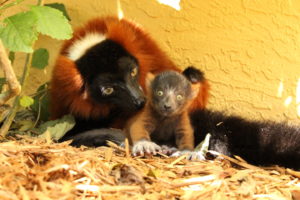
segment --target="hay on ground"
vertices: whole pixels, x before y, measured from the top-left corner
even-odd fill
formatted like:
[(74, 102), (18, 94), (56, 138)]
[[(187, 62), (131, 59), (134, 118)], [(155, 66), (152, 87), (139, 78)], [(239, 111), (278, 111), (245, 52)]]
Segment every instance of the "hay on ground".
[(187, 161), (184, 157), (170, 158), (166, 156), (147, 158), (137, 158), (131, 157), (128, 150), (112, 145), (112, 147), (86, 148), (74, 148), (65, 143), (58, 144), (35, 138), (22, 138), (24, 139), (0, 143), (0, 199), (4, 200), (31, 199), (39, 199), (43, 200), (58, 199), (64, 200), (75, 199), (139, 199), (158, 200), (163, 199), (186, 200), (209, 199), (217, 200), (236, 199), (300, 199), (300, 172), (276, 167), (265, 169), (247, 164), (241, 159), (225, 158), (212, 161), (199, 161), (195, 162)]

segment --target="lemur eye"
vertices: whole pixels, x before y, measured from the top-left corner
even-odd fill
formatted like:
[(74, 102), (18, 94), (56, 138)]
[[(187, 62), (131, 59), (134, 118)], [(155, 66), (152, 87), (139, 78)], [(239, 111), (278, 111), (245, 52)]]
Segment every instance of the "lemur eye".
[(137, 68), (133, 68), (131, 71), (131, 75), (132, 77), (136, 76), (138, 71)]
[(163, 95), (163, 91), (158, 91), (156, 92), (157, 96), (162, 96)]
[(181, 101), (183, 98), (183, 96), (181, 95), (177, 95), (176, 97), (178, 101)]
[(114, 89), (111, 87), (107, 87), (102, 89), (102, 93), (105, 95), (111, 95), (113, 93)]

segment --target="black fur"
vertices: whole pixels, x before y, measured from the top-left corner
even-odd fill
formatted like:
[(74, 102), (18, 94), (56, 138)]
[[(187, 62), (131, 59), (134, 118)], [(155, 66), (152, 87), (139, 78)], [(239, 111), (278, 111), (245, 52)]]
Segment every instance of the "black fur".
[(122, 71), (126, 73), (128, 70), (126, 65), (122, 66), (119, 65), (118, 60), (123, 57), (126, 57), (132, 60), (132, 65), (138, 65), (137, 60), (131, 55), (119, 44), (111, 40), (106, 39), (87, 50), (84, 55), (75, 62), (85, 82), (92, 83), (93, 79), (94, 79), (100, 74), (108, 73), (111, 75), (116, 74), (122, 79), (123, 74), (120, 72)]
[[(110, 40), (106, 40), (91, 48), (80, 58), (75, 62), (85, 82), (85, 86), (89, 93), (96, 103), (105, 103), (112, 104), (118, 107), (120, 110), (133, 113), (142, 108), (145, 103), (145, 97), (138, 83), (138, 75), (134, 77), (131, 77), (131, 73), (134, 68), (138, 68), (138, 63), (136, 59), (125, 50), (122, 46), (115, 42)], [(103, 94), (103, 90), (109, 87), (113, 88), (114, 92), (110, 95)]]
[[(111, 113), (108, 117), (99, 119), (100, 120), (85, 119), (77, 117), (75, 117), (75, 126), (62, 137), (58, 142), (62, 142), (64, 141), (73, 139), (76, 135), (84, 132), (88, 134), (89, 129), (90, 130), (99, 129), (99, 127), (110, 127), (110, 125), (112, 122), (111, 118), (112, 119), (114, 119), (118, 117), (118, 113), (116, 110), (115, 112), (111, 112)], [(76, 141), (81, 144), (87, 146), (91, 146), (90, 142), (87, 140), (84, 141), (86, 142), (79, 141), (79, 138), (77, 138), (77, 140), (72, 143), (72, 145), (77, 146)]]
[(159, 145), (167, 145), (171, 147), (176, 147), (176, 142), (174, 131), (175, 133), (174, 129), (180, 121), (181, 116), (172, 117), (171, 119), (169, 118), (162, 118), (161, 117), (156, 120), (159, 120), (159, 127), (157, 127), (155, 131), (153, 131), (150, 135), (151, 141), (152, 141)]
[[(105, 104), (111, 107), (109, 115), (96, 120), (88, 119), (83, 119), (75, 116), (76, 123), (75, 127), (59, 140), (59, 142), (73, 139), (72, 145), (77, 146), (81, 145), (90, 146), (102, 146), (105, 142), (100, 142), (100, 140), (108, 137), (101, 134), (108, 135), (113, 132), (106, 128), (110, 128), (113, 120), (120, 119), (124, 119), (128, 118), (142, 108), (145, 104), (146, 99), (142, 89), (138, 82), (139, 68), (137, 59), (131, 55), (119, 44), (111, 40), (104, 40), (104, 41), (92, 47), (81, 57), (75, 62), (78, 69), (83, 78), (84, 84), (82, 91), (86, 91), (91, 97), (95, 104)], [(108, 95), (104, 93), (107, 88), (113, 89), (112, 93)], [(99, 129), (96, 135), (97, 129), (91, 132), (88, 130), (96, 129), (98, 128), (105, 128), (103, 129)], [(133, 76), (132, 74), (135, 69), (137, 73)], [(99, 137), (95, 143), (95, 141), (97, 136)]]
[(261, 165), (265, 166), (270, 165), (278, 165), (296, 169), (300, 169), (300, 127), (298, 126), (287, 125), (286, 123), (279, 123), (268, 121), (250, 121), (237, 116), (228, 116), (220, 112), (205, 110), (198, 110), (191, 114), (192, 123), (195, 129), (195, 144), (199, 144), (204, 138), (207, 133), (211, 133), (211, 138), (209, 146), (209, 150), (214, 150), (229, 156), (238, 155), (250, 163), (257, 165)]
[(182, 72), (185, 77), (190, 81), (193, 83), (198, 83), (204, 81), (205, 79), (204, 73), (201, 71), (192, 66), (187, 67), (183, 72)]
[[(193, 126), (195, 130), (195, 145), (198, 145), (205, 137), (207, 133), (211, 134), (209, 150), (213, 150), (228, 156), (238, 155), (252, 164), (265, 166), (272, 165), (279, 165), (296, 169), (300, 169), (300, 126), (287, 125), (286, 123), (279, 123), (268, 121), (253, 121), (244, 119), (238, 116), (230, 116), (220, 112), (208, 110), (198, 110), (190, 114)], [(183, 73), (192, 83), (200, 82), (205, 79), (204, 77), (204, 73), (192, 67), (188, 67)]]
[(121, 145), (125, 139), (125, 135), (124, 135), (123, 131), (116, 129), (106, 129), (102, 128), (104, 129), (99, 129), (91, 130), (77, 134), (76, 135), (72, 137), (72, 140), (71, 145), (76, 147), (80, 147), (82, 145), (91, 147), (100, 146), (105, 146), (107, 145), (107, 141), (111, 141), (119, 145)]

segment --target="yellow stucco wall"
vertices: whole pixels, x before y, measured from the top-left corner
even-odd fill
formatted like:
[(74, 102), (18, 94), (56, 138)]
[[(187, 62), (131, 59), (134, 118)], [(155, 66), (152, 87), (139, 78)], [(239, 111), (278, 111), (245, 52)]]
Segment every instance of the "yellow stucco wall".
[[(156, 0), (119, 0), (125, 17), (132, 19), (144, 26), (158, 42), (161, 46), (179, 66), (185, 67), (189, 65), (194, 65), (204, 70), (212, 86), (209, 107), (220, 110), (224, 110), (254, 119), (288, 120), (299, 125), (300, 119), (297, 115), (297, 105), (300, 113), (300, 94), (296, 94), (297, 82), (300, 91), (300, 1), (294, 0), (182, 0), (180, 4), (182, 10), (178, 11), (168, 6), (159, 4)], [(117, 15), (117, 0), (65, 0), (61, 2), (65, 4), (72, 19), (72, 25), (76, 26), (81, 25), (87, 20), (95, 16), (112, 15)], [(36, 85), (49, 79), (51, 71), (51, 66), (44, 71), (33, 70), (28, 86), (28, 90), (32, 90)], [(50, 65), (52, 65), (61, 43), (44, 36), (37, 42), (37, 47), (45, 47), (50, 49), (51, 60)], [(277, 93), (281, 82), (284, 91)], [(17, 61), (23, 60), (21, 55)], [(49, 0), (44, 3), (55, 2)], [(17, 65), (19, 72), (21, 66)]]

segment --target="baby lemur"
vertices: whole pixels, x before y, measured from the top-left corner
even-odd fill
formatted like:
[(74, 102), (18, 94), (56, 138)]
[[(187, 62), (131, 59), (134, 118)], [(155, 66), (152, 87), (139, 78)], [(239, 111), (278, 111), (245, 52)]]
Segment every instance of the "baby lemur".
[(154, 77), (149, 74), (147, 78), (148, 98), (147, 103), (142, 111), (130, 120), (125, 130), (133, 146), (132, 151), (133, 155), (138, 155), (153, 154), (153, 155), (162, 150), (161, 145), (171, 147), (175, 147), (182, 151), (183, 150), (192, 151), (194, 148), (194, 140), (193, 129), (190, 122), (188, 111), (188, 107), (198, 92), (199, 88), (199, 84), (193, 84), (183, 75), (174, 71), (165, 71)]

